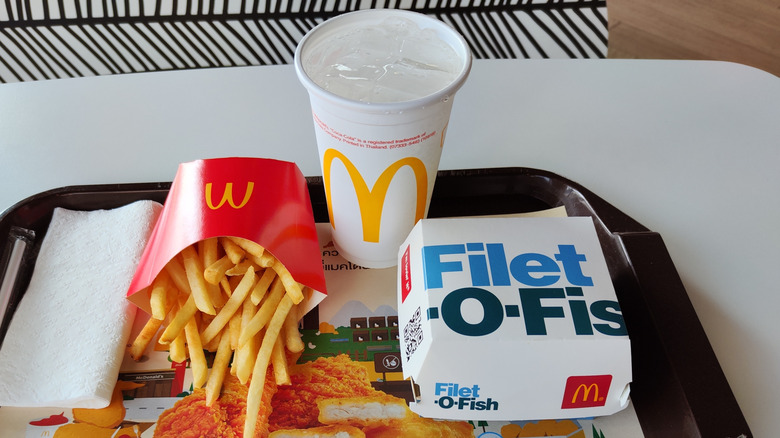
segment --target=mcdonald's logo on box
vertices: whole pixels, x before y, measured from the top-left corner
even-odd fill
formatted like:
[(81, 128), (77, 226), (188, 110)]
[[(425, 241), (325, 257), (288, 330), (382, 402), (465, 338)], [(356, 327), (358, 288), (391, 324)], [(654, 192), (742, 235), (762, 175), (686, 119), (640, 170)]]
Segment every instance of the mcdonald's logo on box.
[(605, 406), (612, 379), (612, 375), (595, 375), (593, 376), (572, 376), (568, 377), (564, 391), (563, 399), (561, 409), (569, 409)]

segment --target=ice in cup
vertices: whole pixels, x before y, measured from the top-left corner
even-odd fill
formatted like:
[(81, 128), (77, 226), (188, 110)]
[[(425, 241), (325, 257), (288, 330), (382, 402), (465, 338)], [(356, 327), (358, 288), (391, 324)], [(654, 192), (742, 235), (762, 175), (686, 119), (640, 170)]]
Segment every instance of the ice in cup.
[(334, 242), (341, 255), (351, 262), (364, 267), (379, 268), (396, 266), (399, 247), (417, 221), (426, 217), (455, 93), (465, 81), (471, 69), (471, 53), (463, 37), (445, 23), (422, 14), (403, 10), (373, 9), (343, 14), (318, 25), (302, 39), (295, 52), (295, 67), (299, 78), (309, 93)]

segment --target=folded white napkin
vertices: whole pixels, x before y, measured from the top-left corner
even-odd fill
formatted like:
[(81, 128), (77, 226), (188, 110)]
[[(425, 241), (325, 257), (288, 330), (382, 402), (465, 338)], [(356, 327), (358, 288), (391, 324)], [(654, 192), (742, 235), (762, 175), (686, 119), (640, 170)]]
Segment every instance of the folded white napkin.
[(160, 204), (150, 201), (140, 201), (116, 209), (84, 212), (55, 208), (50, 226), (44, 238), (30, 283), (11, 321), (0, 352), (0, 406), (104, 408), (108, 405), (114, 388), (136, 309), (126, 298), (127, 290), (148, 238), (162, 208)]

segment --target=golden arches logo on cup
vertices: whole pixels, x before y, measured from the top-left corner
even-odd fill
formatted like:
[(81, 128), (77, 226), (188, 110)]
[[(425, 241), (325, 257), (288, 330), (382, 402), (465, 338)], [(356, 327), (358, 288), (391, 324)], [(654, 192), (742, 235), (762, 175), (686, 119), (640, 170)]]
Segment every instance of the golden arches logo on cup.
[(216, 205), (214, 205), (212, 191), (213, 183), (205, 183), (205, 200), (208, 207), (212, 210), (216, 210), (222, 207), (226, 203), (235, 209), (239, 209), (245, 206), (250, 201), (254, 186), (254, 182), (249, 181), (247, 184), (243, 199), (240, 204), (236, 204), (234, 200), (233, 183), (226, 183), (221, 199)]
[[(394, 162), (385, 169), (380, 175), (372, 188), (369, 188), (363, 176), (357, 168), (348, 157), (339, 151), (331, 148), (325, 151), (322, 158), (324, 184), (327, 199), (331, 199), (331, 173), (333, 161), (337, 159), (344, 165), (355, 190), (358, 202), (363, 232), (363, 241), (368, 242), (379, 242), (381, 220), (385, 199), (391, 183), (399, 170), (407, 166), (411, 168), (415, 176), (416, 188), (415, 222), (423, 218), (425, 213), (428, 189), (428, 174), (424, 163), (418, 157), (404, 157)], [(332, 228), (336, 228), (332, 203), (328, 201), (328, 211)]]

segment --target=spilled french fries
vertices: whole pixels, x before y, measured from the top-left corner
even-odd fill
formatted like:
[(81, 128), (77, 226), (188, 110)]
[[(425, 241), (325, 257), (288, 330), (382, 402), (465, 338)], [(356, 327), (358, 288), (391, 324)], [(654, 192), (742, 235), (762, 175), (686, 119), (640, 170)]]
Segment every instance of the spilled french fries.
[[(149, 288), (151, 317), (127, 349), (134, 360), (140, 360), (160, 330), (158, 342), (167, 345), (172, 360), (179, 362), (189, 359), (195, 387), (205, 387), (206, 405), (211, 406), (218, 397), (227, 371), (245, 384), (249, 383), (244, 437), (253, 437), (266, 374), (271, 365), (278, 385), (290, 383), (286, 352), (299, 353), (305, 349), (298, 330), (301, 303), (312, 296), (312, 290), (296, 282), (284, 265), (260, 245), (247, 239), (232, 237), (216, 237), (201, 241), (184, 249), (166, 265)], [(210, 371), (203, 350), (216, 353)]]

